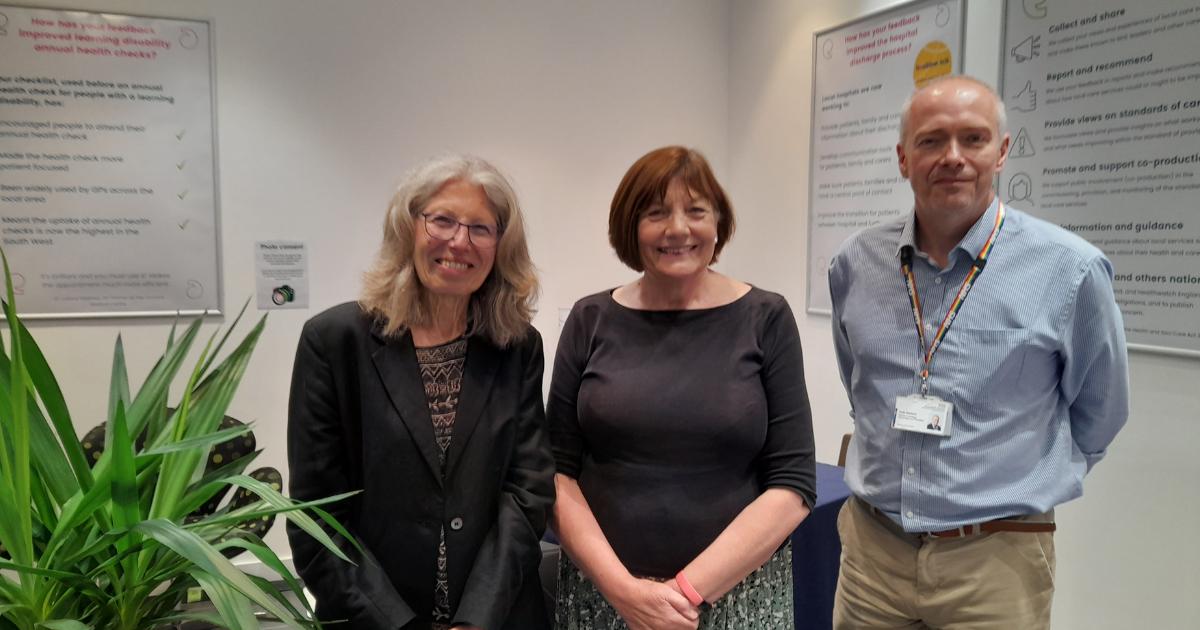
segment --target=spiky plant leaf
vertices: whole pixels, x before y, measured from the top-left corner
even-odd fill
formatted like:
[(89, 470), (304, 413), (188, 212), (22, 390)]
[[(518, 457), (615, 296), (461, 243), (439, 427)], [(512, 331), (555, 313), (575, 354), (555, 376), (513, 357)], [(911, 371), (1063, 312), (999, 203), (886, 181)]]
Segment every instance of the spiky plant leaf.
[(49, 630), (93, 630), (92, 626), (83, 623), (77, 620), (65, 619), (60, 619), (56, 620), (50, 620), (39, 622), (36, 627), (45, 628)]
[(197, 568), (192, 568), (187, 572), (197, 581), (213, 603), (223, 620), (222, 624), (230, 630), (258, 630), (258, 624), (254, 616), (249, 599), (226, 581), (215, 577)]
[[(224, 582), (288, 625), (296, 630), (305, 630), (299, 621), (288, 616), (285, 611), (227, 559), (197, 535), (163, 519), (155, 519), (141, 522), (134, 526), (135, 530), (150, 537), (196, 565), (196, 569)], [(197, 573), (191, 572), (192, 576), (199, 580)]]
[(301, 586), (284, 564), (272, 550), (264, 544), (261, 538), (252, 533), (246, 533), (243, 538), (238, 538), (227, 541), (216, 546), (217, 548), (238, 547), (248, 550), (260, 561), (266, 566), (277, 573), (286, 582), (293, 593), (297, 594), (298, 598), (310, 617), (315, 614), (310, 605), (307, 598), (303, 596), (303, 591)]
[[(111, 449), (113, 453), (112, 480), (111, 485), (113, 526), (120, 528), (129, 528), (141, 520), (132, 441), (126, 425), (123, 400), (118, 400), (108, 432), (111, 436)], [(130, 557), (121, 563), (127, 583), (133, 584), (138, 579), (136, 559)], [(125, 551), (140, 541), (138, 535), (132, 531), (115, 542), (118, 551)]]
[[(118, 334), (114, 350), (112, 372), (110, 383), (110, 389), (108, 415), (110, 421), (115, 415), (119, 404), (128, 409), (131, 403), (131, 398), (123, 348), (122, 337)], [(112, 438), (106, 435), (106, 439)]]

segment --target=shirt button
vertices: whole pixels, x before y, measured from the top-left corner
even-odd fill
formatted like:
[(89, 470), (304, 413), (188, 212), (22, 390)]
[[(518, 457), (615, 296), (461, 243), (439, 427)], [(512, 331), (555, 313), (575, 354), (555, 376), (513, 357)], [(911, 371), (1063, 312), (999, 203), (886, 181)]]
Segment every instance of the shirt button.
[(931, 323), (927, 323), (923, 325), (926, 331), (932, 331), (932, 325)]
[(910, 511), (907, 512), (906, 515), (908, 518), (913, 518), (914, 516), (914, 512), (910, 510)]
[(934, 283), (938, 285), (939, 285), (942, 283), (942, 279), (940, 277), (936, 277), (934, 280)]
[(463, 522), (461, 518), (456, 517), (451, 521), (450, 526), (452, 530), (459, 530), (463, 527)]
[(907, 471), (909, 475), (914, 474), (915, 474), (915, 467), (909, 467)]

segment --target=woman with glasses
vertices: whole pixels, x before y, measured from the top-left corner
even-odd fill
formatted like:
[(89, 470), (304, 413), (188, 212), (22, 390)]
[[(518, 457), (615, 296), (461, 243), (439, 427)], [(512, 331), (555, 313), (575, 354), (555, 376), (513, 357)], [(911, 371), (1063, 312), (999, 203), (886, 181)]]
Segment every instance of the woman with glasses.
[(642, 274), (638, 281), (582, 299), (574, 305), (559, 340), (547, 409), (557, 467), (557, 497), (551, 525), (563, 545), (555, 626), (561, 630), (696, 630), (768, 630), (794, 627), (790, 535), (816, 501), (814, 445), (797, 324), (784, 298), (723, 275), (710, 268), (735, 230), (732, 208), (702, 154), (682, 147), (668, 147), (646, 154), (629, 169), (612, 200), (608, 237), (621, 262)]
[(554, 496), (553, 471), (542, 401), (543, 343), (530, 324), (538, 287), (515, 194), (509, 182), (489, 163), (471, 156), (432, 160), (408, 174), (392, 200), (384, 224), (383, 243), (374, 266), (365, 275), (361, 300), (331, 308), (305, 324), (295, 362), (289, 408), (288, 448), (291, 497), (302, 501), (362, 490), (328, 509), (358, 542), (334, 537), (355, 565), (341, 560), (289, 523), (288, 531), (298, 572), (317, 599), (317, 617), (323, 621), (346, 620), (352, 630), (482, 628), (487, 630), (547, 628), (548, 620), (537, 570), (541, 555), (539, 543)]

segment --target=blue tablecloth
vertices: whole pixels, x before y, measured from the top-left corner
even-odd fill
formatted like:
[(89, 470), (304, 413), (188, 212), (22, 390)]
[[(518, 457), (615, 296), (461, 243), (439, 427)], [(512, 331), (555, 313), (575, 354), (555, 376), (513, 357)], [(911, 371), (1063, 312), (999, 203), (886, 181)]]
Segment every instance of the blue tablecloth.
[(792, 535), (796, 630), (830, 630), (832, 626), (832, 612), (840, 564), (841, 545), (837, 529), (837, 515), (851, 492), (844, 482), (844, 468), (817, 463), (817, 506)]

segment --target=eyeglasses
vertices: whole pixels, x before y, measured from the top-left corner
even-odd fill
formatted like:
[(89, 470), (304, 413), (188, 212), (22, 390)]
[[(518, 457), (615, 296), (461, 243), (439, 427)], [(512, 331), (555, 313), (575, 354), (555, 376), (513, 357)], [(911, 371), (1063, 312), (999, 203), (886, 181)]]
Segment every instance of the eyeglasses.
[(460, 227), (465, 227), (471, 244), (477, 247), (488, 249), (494, 248), (497, 244), (502, 232), (497, 226), (482, 224), (467, 224), (446, 216), (435, 214), (421, 213), (420, 216), (424, 218), (426, 232), (432, 238), (443, 241), (449, 241), (455, 238)]

